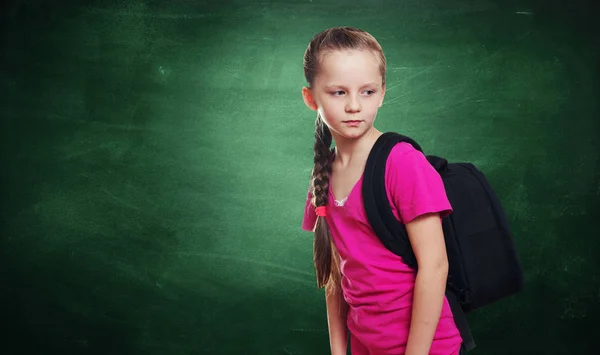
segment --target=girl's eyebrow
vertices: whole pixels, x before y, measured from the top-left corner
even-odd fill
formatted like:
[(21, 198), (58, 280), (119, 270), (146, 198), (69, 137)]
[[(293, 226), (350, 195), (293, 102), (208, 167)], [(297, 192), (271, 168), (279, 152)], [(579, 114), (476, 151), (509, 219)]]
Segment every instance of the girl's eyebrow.
[[(344, 85), (340, 85), (333, 84), (325, 86), (325, 89), (340, 88), (345, 88)], [(360, 87), (362, 88), (370, 86), (377, 86), (377, 84), (376, 82), (372, 82), (370, 83), (364, 84)]]

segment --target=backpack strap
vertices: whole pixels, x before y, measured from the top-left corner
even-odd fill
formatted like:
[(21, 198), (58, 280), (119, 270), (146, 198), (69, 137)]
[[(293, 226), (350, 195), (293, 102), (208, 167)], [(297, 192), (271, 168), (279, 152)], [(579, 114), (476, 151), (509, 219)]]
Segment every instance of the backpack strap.
[[(404, 262), (416, 271), (418, 267), (416, 259), (404, 224), (400, 223), (393, 214), (390, 205), (385, 187), (385, 175), (387, 159), (391, 151), (396, 144), (403, 142), (409, 143), (416, 149), (423, 152), (419, 144), (409, 137), (393, 132), (386, 132), (379, 137), (372, 148), (366, 163), (362, 184), (363, 201), (365, 212), (371, 226), (385, 247), (395, 254), (401, 256)], [(466, 316), (458, 299), (452, 290), (447, 287), (446, 295), (458, 329), (462, 337), (465, 348), (469, 351), (476, 346), (470, 330)], [(430, 163), (438, 170), (444, 168), (447, 163), (444, 159), (436, 159), (428, 157)]]
[(463, 340), (463, 345), (466, 351), (471, 351), (476, 345), (467, 320), (466, 316), (460, 303), (455, 292), (448, 288), (447, 287), (445, 294), (455, 321), (455, 323)]
[(364, 209), (371, 226), (385, 247), (397, 255), (401, 256), (406, 263), (413, 269), (417, 268), (416, 259), (413, 252), (406, 232), (402, 232), (403, 225), (400, 224), (393, 214), (390, 207), (385, 187), (385, 168), (389, 154), (394, 146), (401, 142), (409, 142), (417, 149), (421, 151), (420, 147), (415, 141), (408, 137), (392, 132), (386, 132), (379, 137), (372, 148), (366, 163), (363, 178), (362, 188)]

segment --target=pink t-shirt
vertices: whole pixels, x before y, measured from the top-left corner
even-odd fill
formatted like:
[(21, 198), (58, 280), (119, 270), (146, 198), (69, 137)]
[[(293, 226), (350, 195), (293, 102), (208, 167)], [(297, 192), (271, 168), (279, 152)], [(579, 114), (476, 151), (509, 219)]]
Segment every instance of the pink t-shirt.
[[(352, 344), (369, 349), (369, 355), (390, 354), (404, 354), (410, 323), (415, 274), (399, 257), (388, 250), (380, 241), (369, 224), (362, 202), (362, 175), (343, 205), (336, 204), (330, 188), (326, 217), (334, 243), (341, 259), (342, 287), (344, 297), (349, 306), (347, 325), (352, 337)], [(423, 154), (407, 143), (399, 143), (392, 149), (387, 162), (385, 179), (388, 197), (395, 217), (405, 223), (424, 213), (439, 212), (446, 217), (452, 210), (440, 176), (428, 162)], [(453, 318), (447, 299), (444, 299), (443, 309), (430, 351), (431, 355), (445, 355), (458, 354), (462, 340)], [(316, 218), (314, 207), (310, 204), (311, 194), (309, 190), (306, 202), (302, 226), (305, 231), (312, 231)]]

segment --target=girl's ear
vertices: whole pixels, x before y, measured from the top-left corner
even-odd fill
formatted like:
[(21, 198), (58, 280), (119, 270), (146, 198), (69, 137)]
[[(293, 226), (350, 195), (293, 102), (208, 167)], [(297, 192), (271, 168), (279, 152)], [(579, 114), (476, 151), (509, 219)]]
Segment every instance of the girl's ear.
[(316, 103), (312, 93), (311, 89), (307, 88), (308, 87), (303, 87), (302, 90), (302, 94), (304, 101), (308, 108), (314, 111), (318, 111), (318, 106)]

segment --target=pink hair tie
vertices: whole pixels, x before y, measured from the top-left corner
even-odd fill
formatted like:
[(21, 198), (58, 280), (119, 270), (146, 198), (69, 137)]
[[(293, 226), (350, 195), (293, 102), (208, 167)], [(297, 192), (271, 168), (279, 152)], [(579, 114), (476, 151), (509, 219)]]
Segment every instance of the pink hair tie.
[(326, 215), (326, 206), (320, 206), (315, 209), (317, 216), (325, 217)]

